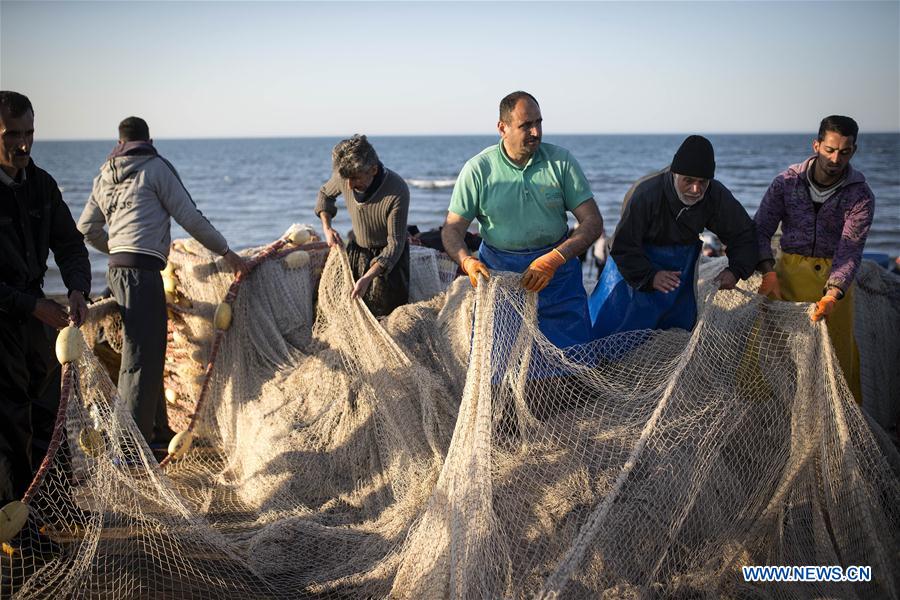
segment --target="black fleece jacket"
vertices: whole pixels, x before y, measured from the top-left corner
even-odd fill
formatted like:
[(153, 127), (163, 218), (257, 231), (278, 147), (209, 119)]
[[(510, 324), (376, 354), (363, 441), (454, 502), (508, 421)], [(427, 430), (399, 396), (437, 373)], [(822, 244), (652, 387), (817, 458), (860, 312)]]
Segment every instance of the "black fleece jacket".
[(91, 268), (82, 234), (77, 229), (69, 208), (64, 202), (56, 182), (49, 174), (30, 161), (25, 170), (25, 182), (8, 185), (0, 182), (0, 269), (0, 318), (25, 318), (33, 312), (37, 299), (43, 297), (42, 286), (51, 249), (68, 291), (79, 290), (87, 295), (90, 291)]
[(757, 260), (754, 223), (744, 208), (719, 180), (712, 179), (704, 197), (694, 205), (686, 206), (678, 198), (668, 167), (636, 182), (625, 196), (622, 215), (615, 232), (610, 252), (623, 277), (632, 287), (641, 291), (652, 291), (653, 277), (659, 269), (652, 264), (643, 251), (644, 244), (662, 246), (699, 244), (698, 237), (706, 228), (716, 234), (727, 247), (728, 267), (737, 278), (746, 279), (753, 273)]

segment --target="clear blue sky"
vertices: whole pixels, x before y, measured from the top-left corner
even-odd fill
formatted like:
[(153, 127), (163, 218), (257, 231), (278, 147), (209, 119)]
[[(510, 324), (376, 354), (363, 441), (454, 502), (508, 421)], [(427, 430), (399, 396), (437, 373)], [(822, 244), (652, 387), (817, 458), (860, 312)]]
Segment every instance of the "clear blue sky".
[(494, 133), (498, 99), (515, 88), (530, 91), (541, 101), (546, 133), (807, 132), (827, 113), (854, 115), (866, 131), (900, 131), (900, 2), (514, 2), (492, 3), (395, 2), (20, 2), (1, 0), (0, 5), (0, 87), (25, 92), (35, 104), (39, 139), (111, 139), (118, 120), (133, 113), (147, 119), (155, 138), (343, 135), (358, 131), (376, 135)]

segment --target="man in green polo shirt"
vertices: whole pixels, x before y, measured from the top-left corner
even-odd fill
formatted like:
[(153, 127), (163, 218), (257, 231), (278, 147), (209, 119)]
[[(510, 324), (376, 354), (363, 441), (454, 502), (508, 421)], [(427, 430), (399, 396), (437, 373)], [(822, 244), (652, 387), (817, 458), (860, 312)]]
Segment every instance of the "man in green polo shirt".
[[(542, 119), (538, 101), (527, 92), (516, 91), (501, 100), (498, 127), (501, 139), (499, 143), (484, 150), (466, 163), (456, 181), (442, 235), (445, 250), (469, 276), (473, 286), (477, 286), (477, 275), (489, 277), (489, 269), (523, 273), (522, 285), (528, 292), (538, 292), (538, 317), (540, 329), (550, 341), (562, 348), (590, 341), (590, 317), (578, 258), (603, 232), (602, 218), (580, 166), (568, 151), (555, 145), (541, 143)], [(479, 220), (483, 240), (478, 259), (470, 256), (464, 242), (465, 232), (473, 219)], [(574, 214), (580, 225), (572, 234), (568, 235), (567, 210)]]

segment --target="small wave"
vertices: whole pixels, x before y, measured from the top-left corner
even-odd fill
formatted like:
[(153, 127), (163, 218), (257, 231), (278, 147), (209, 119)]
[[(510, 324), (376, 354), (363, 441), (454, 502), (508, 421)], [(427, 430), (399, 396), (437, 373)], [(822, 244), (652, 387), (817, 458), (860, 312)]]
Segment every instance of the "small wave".
[(423, 189), (432, 189), (452, 187), (455, 183), (456, 179), (438, 179), (434, 180), (422, 179), (407, 179), (406, 181), (410, 186)]

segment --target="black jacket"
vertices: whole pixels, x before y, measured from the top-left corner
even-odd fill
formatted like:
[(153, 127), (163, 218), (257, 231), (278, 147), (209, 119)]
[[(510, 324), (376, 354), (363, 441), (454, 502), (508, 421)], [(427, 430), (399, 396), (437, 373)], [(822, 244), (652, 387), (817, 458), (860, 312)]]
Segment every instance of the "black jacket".
[(698, 237), (706, 228), (716, 234), (727, 247), (728, 267), (737, 278), (746, 279), (753, 273), (757, 260), (754, 223), (743, 207), (723, 184), (713, 178), (702, 200), (691, 206), (682, 205), (676, 193), (672, 176), (667, 168), (637, 181), (625, 196), (622, 215), (615, 232), (611, 253), (624, 279), (633, 287), (642, 291), (653, 291), (652, 280), (658, 270), (645, 255), (643, 248), (644, 244), (661, 246), (698, 244)]
[(42, 287), (50, 249), (52, 251), (68, 291), (78, 290), (88, 294), (90, 290), (91, 267), (82, 234), (78, 231), (69, 209), (63, 200), (56, 182), (49, 174), (29, 161), (24, 182), (10, 186), (0, 182), (0, 317), (24, 318), (32, 313), (37, 299), (43, 297)]

